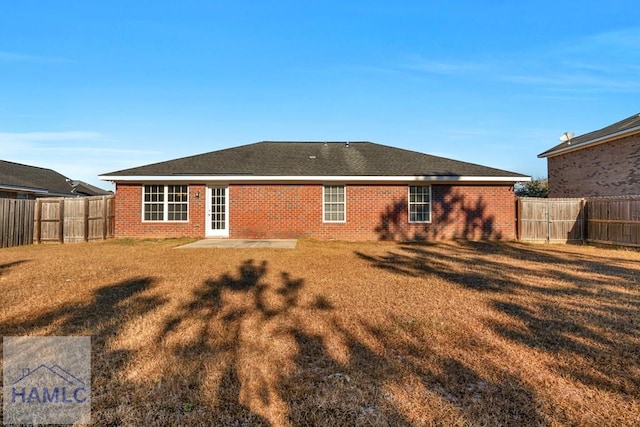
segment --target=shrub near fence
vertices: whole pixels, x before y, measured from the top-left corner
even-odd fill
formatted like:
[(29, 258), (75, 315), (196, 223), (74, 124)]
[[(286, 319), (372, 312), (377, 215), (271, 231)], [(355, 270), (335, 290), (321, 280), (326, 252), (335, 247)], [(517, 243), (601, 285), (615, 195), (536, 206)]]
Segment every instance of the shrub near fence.
[(33, 241), (34, 212), (35, 200), (20, 200), (16, 199), (0, 198), (0, 248), (10, 247), (31, 244)]

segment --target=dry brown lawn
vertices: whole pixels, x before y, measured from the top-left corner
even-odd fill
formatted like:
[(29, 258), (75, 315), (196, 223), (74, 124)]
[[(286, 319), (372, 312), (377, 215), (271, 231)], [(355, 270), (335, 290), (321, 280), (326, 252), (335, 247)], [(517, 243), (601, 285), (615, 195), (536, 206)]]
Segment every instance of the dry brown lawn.
[(181, 241), (114, 241), (101, 243), (29, 246), (0, 250), (0, 335), (92, 335), (92, 421), (97, 425), (352, 425), (460, 425), (581, 425), (585, 426), (640, 425), (640, 251), (593, 247), (479, 243), (401, 244), (300, 241), (297, 250), (249, 249), (174, 249)]

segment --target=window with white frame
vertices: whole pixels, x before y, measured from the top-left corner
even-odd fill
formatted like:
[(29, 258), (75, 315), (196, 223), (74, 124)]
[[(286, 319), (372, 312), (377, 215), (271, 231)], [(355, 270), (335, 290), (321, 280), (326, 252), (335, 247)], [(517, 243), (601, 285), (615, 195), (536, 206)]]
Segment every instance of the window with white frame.
[(171, 222), (188, 221), (188, 185), (144, 185), (143, 196), (143, 221), (164, 221)]
[(323, 187), (323, 222), (346, 222), (346, 210), (345, 189), (345, 185), (327, 185)]
[(419, 186), (409, 186), (409, 193), (408, 214), (410, 223), (431, 222), (431, 187), (428, 185), (423, 185)]

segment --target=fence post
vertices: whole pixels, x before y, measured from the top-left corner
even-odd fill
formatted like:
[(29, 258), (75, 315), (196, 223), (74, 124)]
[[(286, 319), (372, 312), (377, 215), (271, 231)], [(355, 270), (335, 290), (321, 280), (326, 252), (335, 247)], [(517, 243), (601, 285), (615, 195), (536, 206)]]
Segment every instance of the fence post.
[(9, 219), (8, 242), (8, 247), (15, 246), (15, 234), (16, 236), (15, 230), (16, 226), (17, 218), (16, 219), (17, 214), (16, 210), (18, 206), (17, 200), (10, 199), (9, 209), (9, 213), (8, 217)]
[(59, 240), (61, 244), (64, 244), (64, 202), (65, 204), (64, 198), (61, 198), (59, 202), (59, 219), (58, 228), (59, 236)]
[(11, 246), (19, 246), (21, 243), (21, 236), (23, 231), (21, 228), (21, 223), (20, 218), (22, 214), (22, 205), (19, 200), (15, 200), (13, 204), (13, 215), (11, 216), (12, 224), (12, 228), (10, 232), (11, 233), (9, 237), (11, 242)]
[(523, 206), (523, 202), (521, 198), (517, 198), (516, 208), (517, 236), (517, 240), (520, 241), (522, 240), (522, 219), (521, 221)]
[(102, 196), (103, 208), (103, 214), (102, 212), (103, 218), (103, 239), (101, 240), (106, 240), (107, 238), (108, 224), (109, 219), (108, 212), (108, 205), (107, 196)]
[(583, 198), (581, 201), (580, 211), (581, 215), (581, 242), (583, 245), (586, 243), (587, 237), (586, 232), (587, 234), (587, 220), (588, 222), (587, 213), (587, 207), (586, 200)]
[(28, 204), (28, 214), (26, 219), (28, 228), (28, 235), (26, 241), (25, 239), (25, 244), (29, 244), (29, 245), (33, 244), (34, 222), (35, 205), (35, 201), (29, 201)]
[(84, 241), (87, 242), (89, 241), (89, 202), (90, 202), (88, 197), (85, 197), (84, 200), (83, 224), (83, 233)]
[(550, 203), (548, 199), (545, 202), (546, 213), (547, 221), (547, 232), (546, 239), (547, 243), (550, 243), (551, 237), (551, 224)]
[(36, 199), (35, 202), (35, 215), (36, 219), (35, 228), (34, 232), (36, 236), (36, 243), (40, 244), (41, 242), (42, 211), (41, 207), (42, 203), (41, 199)]

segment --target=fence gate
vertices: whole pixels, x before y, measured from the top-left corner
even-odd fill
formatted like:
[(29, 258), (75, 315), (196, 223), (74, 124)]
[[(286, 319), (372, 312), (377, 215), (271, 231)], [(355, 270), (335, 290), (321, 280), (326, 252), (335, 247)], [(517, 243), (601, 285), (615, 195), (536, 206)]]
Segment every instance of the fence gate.
[(523, 197), (518, 199), (518, 237), (520, 241), (558, 243), (582, 243), (585, 239), (585, 199), (566, 199), (556, 198), (552, 199)]
[(51, 241), (63, 243), (78, 242), (93, 240), (102, 240), (114, 237), (114, 223), (115, 203), (114, 195), (108, 196), (98, 196), (74, 198), (41, 198), (36, 200), (35, 212), (34, 241), (38, 243)]

